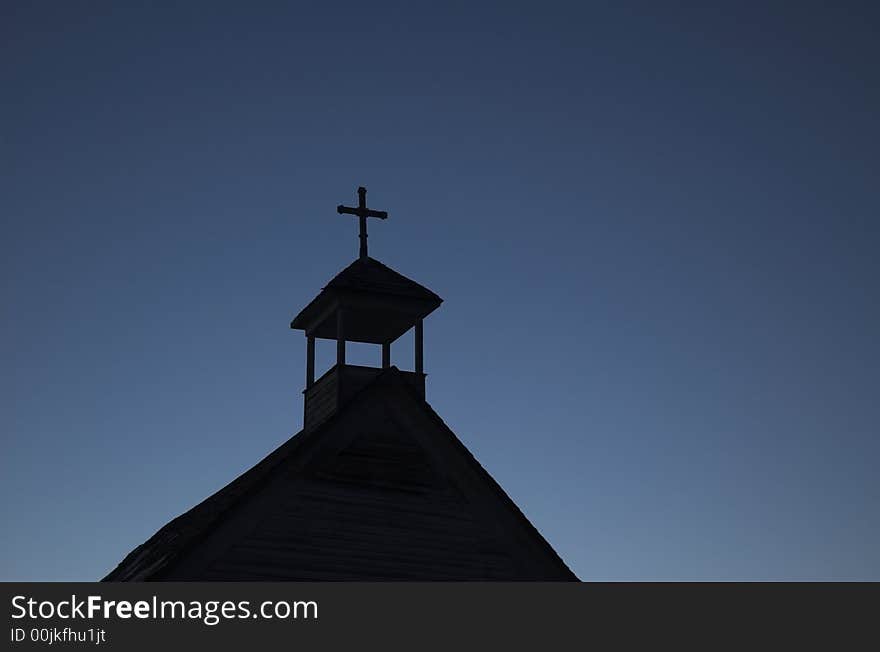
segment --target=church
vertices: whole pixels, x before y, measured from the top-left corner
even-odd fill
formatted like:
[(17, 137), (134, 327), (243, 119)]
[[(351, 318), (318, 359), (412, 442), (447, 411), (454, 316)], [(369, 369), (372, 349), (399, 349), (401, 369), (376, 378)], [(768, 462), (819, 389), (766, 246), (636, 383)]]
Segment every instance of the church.
[[(357, 207), (338, 206), (337, 212), (359, 217), (360, 256), (338, 274), (292, 319), (291, 328), (305, 332), (306, 352), (303, 429), (239, 477), (163, 527), (124, 558), (103, 581), (577, 581), (577, 577), (427, 402), (423, 358), (423, 322), (443, 301), (435, 293), (367, 255), (367, 218), (387, 219), (387, 213), (366, 208), (366, 189), (359, 187)], [(381, 345), (381, 367), (346, 364), (346, 341)], [(414, 370), (404, 372), (391, 364), (391, 344), (412, 329), (414, 333)], [(315, 338), (336, 340), (336, 365), (315, 379)]]

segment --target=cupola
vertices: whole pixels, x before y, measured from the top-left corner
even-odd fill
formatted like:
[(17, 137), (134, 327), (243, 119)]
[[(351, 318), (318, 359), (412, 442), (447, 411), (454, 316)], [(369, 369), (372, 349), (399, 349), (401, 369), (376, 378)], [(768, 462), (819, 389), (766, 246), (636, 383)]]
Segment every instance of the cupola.
[[(425, 396), (425, 377), (423, 361), (423, 320), (441, 304), (442, 299), (432, 291), (368, 256), (366, 222), (368, 217), (387, 219), (387, 213), (368, 209), (366, 205), (366, 189), (361, 186), (358, 190), (359, 205), (355, 208), (340, 205), (336, 210), (341, 214), (357, 215), (360, 223), (360, 257), (331, 280), (321, 291), (291, 322), (291, 328), (304, 331), (307, 344), (306, 367), (306, 386), (304, 392), (304, 430), (310, 430), (331, 416), (351, 397), (385, 369), (390, 368), (392, 343), (410, 330), (414, 330), (414, 370), (401, 372), (421, 396)], [(346, 341), (381, 345), (381, 368), (346, 364)], [(315, 338), (336, 340), (336, 364), (319, 378), (315, 378)]]

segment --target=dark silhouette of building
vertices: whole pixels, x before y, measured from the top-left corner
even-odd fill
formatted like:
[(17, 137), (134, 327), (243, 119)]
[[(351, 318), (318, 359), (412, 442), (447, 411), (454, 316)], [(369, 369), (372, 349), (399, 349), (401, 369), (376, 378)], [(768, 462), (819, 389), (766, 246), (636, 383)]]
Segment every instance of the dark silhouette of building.
[[(564, 562), (425, 400), (425, 374), (423, 368), (423, 320), (443, 302), (439, 296), (367, 255), (366, 218), (387, 218), (387, 213), (366, 209), (366, 190), (360, 187), (358, 208), (338, 207), (338, 212), (357, 215), (360, 222), (360, 257), (341, 272), (292, 320), (291, 328), (306, 332), (307, 356), (303, 430), (218, 492), (171, 522), (126, 557), (104, 580), (578, 580)], [(381, 368), (346, 364), (345, 341), (381, 344)], [(391, 343), (414, 328), (414, 371), (402, 371), (391, 365)], [(315, 337), (337, 340), (337, 364), (315, 380)]]

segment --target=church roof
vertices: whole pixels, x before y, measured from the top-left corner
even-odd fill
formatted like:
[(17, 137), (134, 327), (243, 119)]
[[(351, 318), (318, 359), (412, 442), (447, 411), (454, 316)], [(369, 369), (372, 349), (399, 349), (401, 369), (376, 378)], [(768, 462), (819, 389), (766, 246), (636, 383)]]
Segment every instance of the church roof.
[(167, 525), (126, 557), (103, 581), (199, 579), (375, 580), (416, 579), (578, 580), (552, 548), (437, 414), (394, 366), (382, 372), (324, 424), (311, 431), (298, 433), (245, 473)]
[(404, 296), (438, 303), (442, 301), (439, 296), (430, 290), (371, 257), (357, 259), (347, 267), (337, 274), (327, 285), (324, 289), (382, 293), (398, 296)]
[[(307, 330), (333, 301), (338, 296), (357, 296), (383, 299), (397, 311), (401, 310), (411, 313), (416, 317), (424, 317), (435, 309), (442, 303), (442, 299), (432, 291), (371, 257), (364, 257), (356, 260), (336, 275), (321, 291), (291, 322), (291, 328)], [(408, 321), (401, 327), (405, 330), (412, 324)], [(395, 331), (395, 337), (401, 334)]]

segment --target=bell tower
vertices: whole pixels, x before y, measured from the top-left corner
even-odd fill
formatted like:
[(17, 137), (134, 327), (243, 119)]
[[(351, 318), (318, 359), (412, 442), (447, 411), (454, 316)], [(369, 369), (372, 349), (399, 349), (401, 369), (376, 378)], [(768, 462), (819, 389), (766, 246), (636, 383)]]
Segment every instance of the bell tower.
[[(337, 206), (337, 213), (356, 215), (359, 219), (359, 257), (330, 281), (321, 291), (291, 322), (291, 328), (304, 331), (306, 339), (306, 386), (304, 392), (304, 430), (311, 430), (331, 416), (362, 388), (391, 365), (391, 345), (410, 329), (414, 330), (414, 371), (400, 371), (423, 398), (425, 394), (425, 377), (423, 359), (423, 320), (442, 303), (442, 299), (432, 291), (368, 256), (366, 223), (368, 217), (387, 219), (388, 213), (366, 208), (366, 188), (360, 187), (358, 207)], [(381, 368), (346, 364), (346, 341), (381, 344)], [(336, 364), (319, 378), (315, 379), (315, 338), (336, 340)]]

